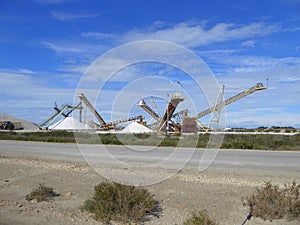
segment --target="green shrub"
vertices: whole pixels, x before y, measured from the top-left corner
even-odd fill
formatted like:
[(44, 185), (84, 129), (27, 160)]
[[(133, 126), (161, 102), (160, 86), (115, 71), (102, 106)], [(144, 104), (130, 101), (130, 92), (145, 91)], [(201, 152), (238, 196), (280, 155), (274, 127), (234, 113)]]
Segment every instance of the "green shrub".
[(152, 134), (143, 133), (145, 134), (141, 133), (143, 134), (133, 134), (136, 138), (141, 139), (148, 139), (151, 135)]
[(197, 213), (193, 213), (188, 219), (183, 222), (183, 225), (218, 225), (218, 223), (216, 222), (207, 215), (207, 213), (203, 212), (199, 212)]
[(83, 207), (82, 205), (82, 210), (87, 211), (93, 214), (95, 219), (102, 222), (107, 223), (111, 221), (126, 223), (135, 222), (135, 223), (147, 220), (151, 214), (152, 215), (159, 216), (160, 210), (158, 202), (154, 200), (154, 196), (150, 194), (147, 190), (142, 188), (138, 188), (134, 186), (129, 186), (116, 183), (110, 183), (104, 182), (94, 187), (94, 194), (93, 198), (85, 201)]
[(34, 189), (30, 194), (26, 195), (26, 200), (28, 201), (32, 201), (30, 200), (36, 199), (38, 203), (39, 202), (44, 201), (48, 201), (54, 197), (60, 195), (56, 193), (55, 193), (53, 188), (51, 187), (47, 187), (43, 184), (39, 184), (38, 188)]
[(297, 185), (295, 181), (290, 184), (285, 184), (283, 188), (279, 188), (279, 186), (266, 182), (263, 187), (258, 189), (249, 197), (243, 199), (245, 205), (249, 207), (250, 211), (253, 216), (262, 218), (262, 219), (271, 221), (275, 219), (279, 219), (284, 218), (290, 220), (295, 220), (300, 219), (300, 185)]
[(176, 147), (178, 144), (178, 139), (166, 139), (162, 141), (159, 145), (159, 146), (164, 147)]

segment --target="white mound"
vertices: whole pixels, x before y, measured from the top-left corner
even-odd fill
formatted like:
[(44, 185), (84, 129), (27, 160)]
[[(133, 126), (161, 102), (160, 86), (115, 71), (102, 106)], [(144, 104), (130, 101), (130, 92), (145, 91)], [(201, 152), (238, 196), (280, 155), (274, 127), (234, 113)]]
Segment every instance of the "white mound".
[(149, 133), (153, 132), (152, 130), (136, 122), (134, 122), (130, 124), (125, 128), (118, 133)]
[(16, 122), (20, 122), (22, 126), (24, 129), (25, 130), (29, 130), (34, 131), (38, 130), (38, 125), (30, 121), (15, 117), (11, 116), (12, 115), (4, 114), (0, 113), (0, 121), (7, 121)]
[(87, 126), (83, 124), (79, 121), (73, 117), (67, 117), (50, 126), (49, 127), (48, 129), (53, 130), (83, 130), (90, 129)]

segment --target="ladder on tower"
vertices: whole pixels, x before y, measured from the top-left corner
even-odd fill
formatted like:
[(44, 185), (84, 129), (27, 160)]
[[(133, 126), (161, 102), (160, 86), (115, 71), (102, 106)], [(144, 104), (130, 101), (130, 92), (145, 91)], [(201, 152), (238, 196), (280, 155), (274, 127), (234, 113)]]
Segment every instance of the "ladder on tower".
[(218, 106), (223, 100), (224, 93), (224, 89), (225, 85), (221, 85), (220, 91), (217, 100), (215, 107), (214, 105), (214, 110), (212, 111), (212, 115), (209, 124), (209, 128), (211, 129), (218, 130), (219, 126), (220, 112), (221, 114), (222, 107), (217, 108), (217, 104)]

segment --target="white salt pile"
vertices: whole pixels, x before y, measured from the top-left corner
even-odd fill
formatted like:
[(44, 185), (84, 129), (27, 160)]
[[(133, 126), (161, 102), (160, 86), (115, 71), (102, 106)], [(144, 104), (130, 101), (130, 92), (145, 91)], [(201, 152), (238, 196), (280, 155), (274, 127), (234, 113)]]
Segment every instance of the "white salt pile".
[(119, 132), (120, 133), (149, 133), (153, 132), (152, 130), (136, 122), (134, 122), (130, 124), (129, 125)]
[(89, 129), (88, 126), (87, 126), (83, 124), (79, 121), (73, 117), (67, 117), (50, 126), (49, 127), (48, 129), (53, 130), (84, 130)]

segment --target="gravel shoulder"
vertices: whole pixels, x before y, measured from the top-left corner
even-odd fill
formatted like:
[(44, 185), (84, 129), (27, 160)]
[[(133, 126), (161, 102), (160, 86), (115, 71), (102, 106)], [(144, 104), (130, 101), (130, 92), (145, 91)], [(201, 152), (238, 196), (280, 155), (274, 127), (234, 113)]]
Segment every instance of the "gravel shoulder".
[[(93, 187), (105, 180), (85, 163), (41, 159), (29, 157), (15, 157), (2, 154), (0, 158), (0, 215), (1, 219), (0, 224), (100, 224), (89, 215), (80, 211), (80, 207), (83, 203), (85, 199), (91, 198), (93, 191)], [(244, 172), (241, 176), (237, 171), (219, 171), (216, 169), (208, 169), (205, 173), (187, 169), (181, 171), (171, 178), (163, 182), (146, 187), (151, 193), (155, 194), (155, 198), (161, 202), (163, 212), (161, 218), (153, 218), (144, 224), (181, 224), (190, 213), (194, 211), (203, 210), (222, 224), (241, 224), (248, 214), (248, 210), (242, 206), (241, 198), (250, 194), (266, 180), (276, 183), (283, 183), (295, 178), (299, 183), (299, 177), (279, 176), (261, 176), (250, 172), (246, 177)], [(52, 186), (61, 195), (50, 202), (29, 202), (25, 200), (25, 197), (32, 189), (37, 187), (39, 183), (43, 183), (48, 186)], [(296, 222), (288, 222), (284, 220), (279, 220), (271, 222), (254, 218), (246, 224), (273, 224), (277, 225), (282, 224), (296, 225)], [(113, 173), (128, 173), (129, 171), (122, 168), (110, 167), (104, 166), (103, 170), (109, 170)], [(155, 170), (142, 171), (150, 175), (160, 173), (171, 173), (166, 169), (155, 169)]]

